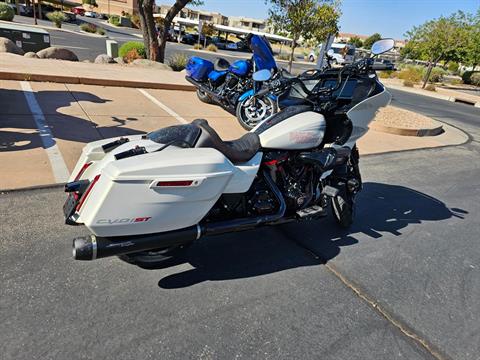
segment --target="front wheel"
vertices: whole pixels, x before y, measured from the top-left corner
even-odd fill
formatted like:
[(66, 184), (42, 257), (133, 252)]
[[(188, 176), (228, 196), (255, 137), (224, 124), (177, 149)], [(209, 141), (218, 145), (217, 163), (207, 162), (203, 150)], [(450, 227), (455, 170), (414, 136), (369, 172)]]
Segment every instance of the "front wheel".
[(203, 91), (199, 89), (197, 89), (197, 96), (199, 99), (201, 101), (208, 104), (212, 104), (213, 102), (211, 98), (208, 94)]
[(246, 130), (250, 130), (260, 123), (273, 115), (277, 112), (277, 106), (276, 101), (271, 98), (268, 94), (260, 97), (252, 96), (248, 97), (237, 104), (236, 113), (237, 118), (241, 126)]

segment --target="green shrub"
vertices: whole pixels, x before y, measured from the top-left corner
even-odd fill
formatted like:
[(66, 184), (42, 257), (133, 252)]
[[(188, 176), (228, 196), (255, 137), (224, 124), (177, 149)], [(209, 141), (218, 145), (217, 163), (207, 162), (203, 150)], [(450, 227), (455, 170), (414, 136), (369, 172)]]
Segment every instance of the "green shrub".
[(471, 84), (476, 86), (480, 86), (480, 72), (477, 72), (473, 74), (472, 75), (470, 78), (470, 82)]
[(120, 17), (116, 15), (111, 15), (109, 18), (109, 23), (115, 26), (121, 26), (121, 24)]
[(448, 65), (448, 71), (454, 74), (456, 74), (458, 73), (459, 65), (458, 63), (454, 62), (450, 62)]
[(132, 24), (132, 27), (140, 29), (141, 25), (140, 23), (140, 19), (139, 15), (135, 14), (133, 15), (132, 15), (130, 19)]
[(125, 58), (128, 52), (129, 52), (134, 49), (135, 49), (140, 57), (141, 58), (146, 58), (146, 52), (144, 44), (142, 42), (134, 41), (129, 41), (120, 46), (119, 51), (119, 56)]
[(95, 24), (88, 23), (84, 23), (80, 25), (80, 29), (83, 31), (90, 33), (96, 33), (97, 31), (97, 26), (93, 25)]
[(97, 27), (96, 33), (100, 35), (105, 35), (106, 33), (106, 32), (103, 28)]
[(405, 65), (402, 69), (398, 74), (398, 78), (404, 80), (411, 81), (409, 82), (415, 83), (421, 81), (423, 78), (424, 70), (425, 70), (423, 66), (409, 65)]
[(462, 79), (464, 84), (471, 84), (471, 78), (474, 74), (478, 74), (480, 72), (469, 71), (465, 71), (462, 75)]
[(395, 72), (392, 70), (384, 70), (386, 71), (381, 71), (377, 72), (378, 76), (381, 78), (390, 78), (394, 77)]
[(428, 84), (425, 88), (425, 90), (430, 91), (431, 91), (435, 92), (436, 90), (436, 88), (434, 84)]
[(8, 21), (12, 21), (15, 15), (15, 13), (13, 9), (8, 4), (4, 3), (0, 3), (0, 20)]
[(47, 18), (54, 23), (57, 28), (61, 28), (62, 22), (66, 21), (66, 17), (64, 13), (60, 11), (55, 11), (53, 12), (47, 13)]
[(217, 52), (218, 50), (218, 48), (213, 44), (211, 44), (207, 46), (206, 50), (213, 52)]
[(277, 57), (279, 60), (287, 60), (287, 62), (290, 58), (290, 54), (282, 53), (283, 54), (278, 54)]
[(446, 71), (443, 69), (438, 67), (434, 67), (432, 70), (429, 81), (433, 83), (439, 82), (443, 81), (443, 78), (446, 74), (447, 76), (447, 71)]
[(201, 44), (195, 43), (193, 47), (195, 50), (201, 50), (203, 47)]
[(187, 63), (188, 59), (187, 56), (182, 53), (176, 53), (168, 60), (168, 64), (173, 70), (174, 71), (181, 71), (186, 68), (185, 67)]
[(414, 87), (414, 82), (413, 82), (409, 80), (404, 80), (403, 82), (403, 86), (408, 87)]

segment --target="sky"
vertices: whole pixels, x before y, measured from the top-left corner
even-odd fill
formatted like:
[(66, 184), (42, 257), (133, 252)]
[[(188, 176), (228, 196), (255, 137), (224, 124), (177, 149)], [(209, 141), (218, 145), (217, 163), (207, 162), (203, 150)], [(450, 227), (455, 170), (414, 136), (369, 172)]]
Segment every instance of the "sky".
[[(480, 8), (480, 0), (342, 0), (342, 15), (340, 21), (340, 32), (354, 33), (364, 35), (370, 35), (376, 32), (380, 33), (383, 37), (392, 37), (396, 39), (403, 39), (406, 31), (431, 19), (444, 15), (446, 16), (458, 10), (474, 13)], [(217, 12), (230, 16), (241, 16), (257, 18), (268, 18), (268, 7), (263, 0), (204, 0), (204, 5), (197, 8)], [(168, 3), (168, 0), (163, 0), (163, 3)]]

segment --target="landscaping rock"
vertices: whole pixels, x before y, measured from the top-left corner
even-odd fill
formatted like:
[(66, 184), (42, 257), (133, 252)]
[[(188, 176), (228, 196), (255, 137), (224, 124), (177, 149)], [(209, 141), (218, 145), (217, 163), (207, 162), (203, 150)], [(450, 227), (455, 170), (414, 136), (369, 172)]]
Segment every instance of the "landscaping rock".
[(24, 57), (29, 58), (39, 58), (35, 52), (28, 52), (24, 54)]
[(50, 47), (37, 52), (37, 56), (40, 58), (45, 59), (54, 59), (72, 61), (79, 61), (77, 56), (71, 51), (66, 49), (55, 47)]
[(2, 37), (0, 37), (0, 53), (11, 53), (19, 55), (24, 55), (24, 51), (19, 47), (12, 41), (9, 39)]
[(99, 55), (95, 58), (94, 63), (99, 64), (106, 64), (115, 63), (114, 59), (108, 55), (106, 54), (103, 54)]
[(118, 64), (126, 64), (126, 63), (123, 58), (124, 57), (117, 57), (113, 60)]
[(137, 59), (132, 62), (132, 65), (142, 67), (146, 67), (155, 68), (161, 70), (173, 71), (171, 67), (165, 64), (145, 59)]

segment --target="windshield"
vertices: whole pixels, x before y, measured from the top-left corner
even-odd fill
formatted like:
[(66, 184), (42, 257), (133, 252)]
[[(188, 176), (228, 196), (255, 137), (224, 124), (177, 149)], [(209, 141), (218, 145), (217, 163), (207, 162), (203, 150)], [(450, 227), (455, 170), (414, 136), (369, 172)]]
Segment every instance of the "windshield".
[(277, 68), (273, 53), (268, 40), (264, 37), (256, 35), (252, 35), (250, 39), (250, 46), (252, 50), (253, 54), (253, 59), (256, 65), (256, 71), (265, 69), (270, 70)]

